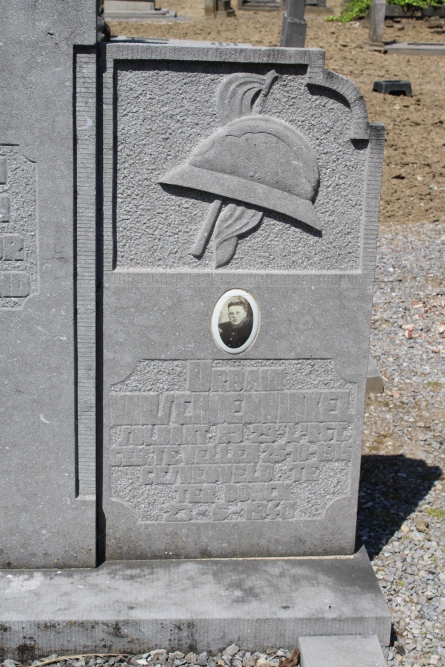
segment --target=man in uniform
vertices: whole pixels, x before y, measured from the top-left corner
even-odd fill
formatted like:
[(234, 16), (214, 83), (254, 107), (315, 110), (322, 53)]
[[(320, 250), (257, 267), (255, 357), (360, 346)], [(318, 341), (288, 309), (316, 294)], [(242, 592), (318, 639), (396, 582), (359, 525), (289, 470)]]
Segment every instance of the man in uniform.
[(219, 331), (222, 342), (228, 347), (233, 348), (239, 348), (247, 341), (252, 331), (253, 323), (253, 319), (250, 305), (246, 300), (241, 297), (236, 297), (231, 299), (228, 305), (228, 311), (229, 321), (218, 323)]

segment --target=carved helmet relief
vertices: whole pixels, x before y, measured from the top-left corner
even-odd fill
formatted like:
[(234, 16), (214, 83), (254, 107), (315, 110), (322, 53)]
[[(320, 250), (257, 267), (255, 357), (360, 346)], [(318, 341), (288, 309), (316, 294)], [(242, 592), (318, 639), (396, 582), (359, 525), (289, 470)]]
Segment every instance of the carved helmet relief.
[(261, 114), (266, 98), (278, 76), (273, 70), (264, 77), (252, 74), (234, 74), (225, 78), (217, 90), (217, 111), (222, 127), (195, 148), (185, 162), (162, 177), (160, 183), (195, 189), (217, 195), (191, 249), (191, 254), (200, 259), (212, 234), (214, 234), (216, 268), (227, 265), (234, 256), (240, 235), (252, 230), (260, 224), (265, 209), (285, 214), (318, 230), (320, 226), (313, 204), (319, 184), (319, 172), (315, 153), (306, 139), (286, 122)]

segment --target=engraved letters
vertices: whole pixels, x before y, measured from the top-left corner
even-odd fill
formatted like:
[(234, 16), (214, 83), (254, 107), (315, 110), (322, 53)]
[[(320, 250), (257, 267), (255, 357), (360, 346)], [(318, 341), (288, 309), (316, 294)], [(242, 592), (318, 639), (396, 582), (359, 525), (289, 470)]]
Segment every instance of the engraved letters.
[(0, 309), (22, 308), (25, 297), (38, 291), (36, 232), (36, 184), (35, 165), (21, 154), (19, 147), (0, 145)]
[[(268, 366), (266, 361), (251, 367), (248, 361), (241, 367), (206, 361), (188, 361), (184, 391), (114, 391), (110, 394), (111, 452), (110, 463), (113, 471), (125, 469), (139, 471), (137, 484), (144, 488), (166, 489), (158, 495), (167, 501), (157, 509), (160, 521), (225, 521), (286, 520), (305, 517), (320, 517), (331, 500), (348, 492), (353, 442), (351, 388), (294, 390), (286, 389), (285, 364)], [(304, 500), (312, 492), (319, 500), (306, 506)]]

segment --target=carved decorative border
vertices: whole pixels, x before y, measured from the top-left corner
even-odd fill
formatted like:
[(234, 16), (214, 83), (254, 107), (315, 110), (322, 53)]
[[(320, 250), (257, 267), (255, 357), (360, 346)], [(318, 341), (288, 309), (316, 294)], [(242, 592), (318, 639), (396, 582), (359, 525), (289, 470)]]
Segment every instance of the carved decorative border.
[(374, 275), (376, 258), (376, 249), (378, 229), (382, 175), (382, 167), (384, 150), (385, 134), (385, 125), (378, 123), (372, 123), (369, 125), (370, 135), (369, 146), (366, 166), (364, 208), (364, 220), (362, 240), (362, 272)]
[(96, 179), (97, 85), (96, 81), (97, 59), (96, 52), (76, 54), (76, 98), (75, 131), (77, 171), (76, 223), (77, 261), (77, 395), (77, 495), (79, 499), (96, 501), (96, 282)]
[(365, 101), (360, 91), (354, 83), (342, 76), (328, 70), (325, 70), (318, 66), (309, 66), (306, 78), (306, 83), (310, 85), (315, 85), (336, 91), (348, 102), (352, 115), (352, 122), (350, 138), (360, 140), (369, 138), (369, 127), (367, 110)]

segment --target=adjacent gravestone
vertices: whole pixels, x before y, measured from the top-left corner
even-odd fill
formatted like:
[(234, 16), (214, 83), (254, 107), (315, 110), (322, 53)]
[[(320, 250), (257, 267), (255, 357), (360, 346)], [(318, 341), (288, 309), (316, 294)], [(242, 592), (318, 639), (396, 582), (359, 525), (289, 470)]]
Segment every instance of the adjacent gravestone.
[(231, 6), (231, 0), (204, 0), (204, 6), (205, 14), (210, 17), (219, 18), (230, 17), (235, 15), (235, 10)]
[[(93, 356), (86, 352), (94, 349), (94, 327), (89, 333), (76, 336), (76, 321), (87, 329), (94, 320), (94, 311), (86, 307), (85, 292), (95, 294), (95, 277), (90, 285), (77, 273), (79, 299), (75, 300), (75, 228), (95, 233), (95, 158), (88, 175), (76, 180), (73, 146), (73, 58), (96, 60), (96, 5), (90, 0), (68, 3), (50, 0), (38, 4), (21, 1), (0, 3), (1, 78), (0, 149), (0, 264), (2, 410), (0, 564), (5, 567), (93, 566), (95, 562), (96, 512), (95, 444), (86, 454), (85, 439), (95, 442), (95, 414), (90, 402), (93, 393), (83, 391), (85, 376), (94, 376)], [(95, 137), (95, 64), (87, 87), (83, 91), (83, 99), (92, 99), (92, 112), (79, 108), (78, 135)], [(74, 193), (77, 186), (80, 204), (76, 211)]]

